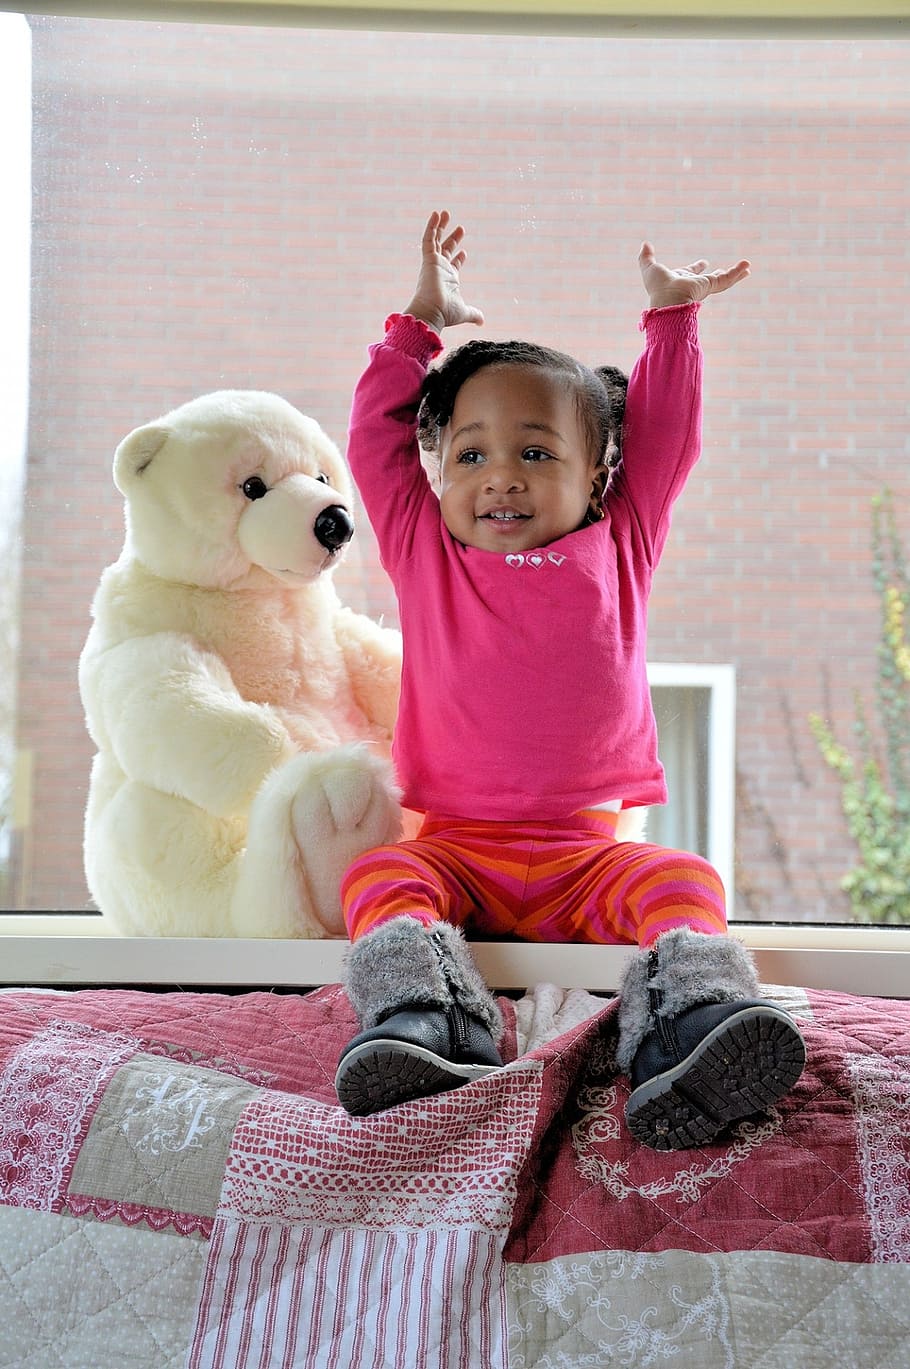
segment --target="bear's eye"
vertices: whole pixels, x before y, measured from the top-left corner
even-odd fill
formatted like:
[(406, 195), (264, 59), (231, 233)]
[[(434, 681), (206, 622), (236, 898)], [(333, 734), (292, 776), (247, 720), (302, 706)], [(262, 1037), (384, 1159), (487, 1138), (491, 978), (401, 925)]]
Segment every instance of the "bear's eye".
[(242, 491), (246, 498), (252, 501), (257, 500), (265, 496), (268, 492), (268, 488), (260, 476), (251, 476), (244, 481), (241, 487)]
[(328, 485), (330, 483), (328, 475), (323, 472), (319, 472), (316, 478), (318, 482), (324, 483)]

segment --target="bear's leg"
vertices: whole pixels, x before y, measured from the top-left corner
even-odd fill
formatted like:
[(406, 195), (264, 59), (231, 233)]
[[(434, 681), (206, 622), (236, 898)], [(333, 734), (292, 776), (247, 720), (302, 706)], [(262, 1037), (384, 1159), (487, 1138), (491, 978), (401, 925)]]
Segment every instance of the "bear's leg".
[(99, 802), (100, 787), (96, 787), (87, 810), (85, 837), (85, 868), (90, 893), (107, 921), (121, 935), (210, 937), (231, 935), (229, 911), (242, 853), (243, 824), (215, 818), (188, 801), (134, 782), (124, 781), (115, 787), (108, 786)]
[(235, 935), (281, 937), (341, 937), (346, 935), (339, 894), (340, 880), (351, 863), (370, 848), (395, 842), (400, 838), (402, 815), (389, 764), (360, 744), (351, 744), (328, 752), (302, 754), (285, 763), (268, 778), (252, 803), (248, 822), (246, 851), (233, 903), (232, 919)]

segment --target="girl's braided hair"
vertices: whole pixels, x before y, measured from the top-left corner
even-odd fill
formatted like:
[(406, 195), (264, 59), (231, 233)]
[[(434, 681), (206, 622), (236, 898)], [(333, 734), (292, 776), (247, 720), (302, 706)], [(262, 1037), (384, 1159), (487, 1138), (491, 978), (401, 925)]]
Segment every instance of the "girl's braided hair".
[(628, 379), (620, 369), (612, 366), (589, 369), (567, 354), (534, 343), (515, 341), (472, 340), (449, 353), (439, 365), (428, 371), (422, 387), (418, 418), (418, 440), (425, 451), (438, 451), (440, 432), (451, 417), (458, 391), (468, 378), (485, 367), (511, 365), (542, 369), (564, 377), (574, 391), (579, 413), (591, 446), (607, 476), (621, 458), (623, 417)]

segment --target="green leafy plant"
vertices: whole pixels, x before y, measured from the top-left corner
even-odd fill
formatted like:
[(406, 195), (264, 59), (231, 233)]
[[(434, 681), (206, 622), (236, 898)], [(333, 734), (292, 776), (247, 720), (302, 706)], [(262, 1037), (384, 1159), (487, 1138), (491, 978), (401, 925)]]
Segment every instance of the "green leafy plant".
[(858, 860), (841, 881), (857, 921), (882, 924), (910, 922), (910, 647), (907, 642), (906, 621), (910, 592), (905, 555), (896, 520), (891, 493), (886, 489), (872, 500), (872, 573), (881, 608), (881, 629), (878, 647), (876, 698), (882, 755), (876, 741), (862, 694), (855, 692), (855, 755), (839, 741), (829, 723), (818, 713), (809, 714), (809, 724), (824, 761), (840, 778), (842, 808), (858, 852)]

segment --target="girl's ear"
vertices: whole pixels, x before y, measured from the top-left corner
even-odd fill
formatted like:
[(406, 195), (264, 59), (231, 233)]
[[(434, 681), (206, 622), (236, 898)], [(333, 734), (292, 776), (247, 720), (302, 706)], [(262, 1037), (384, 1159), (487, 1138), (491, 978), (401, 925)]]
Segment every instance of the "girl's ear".
[(599, 466), (595, 471), (585, 522), (591, 524), (602, 521), (605, 516), (603, 506), (603, 501), (606, 489), (609, 473), (606, 468)]

